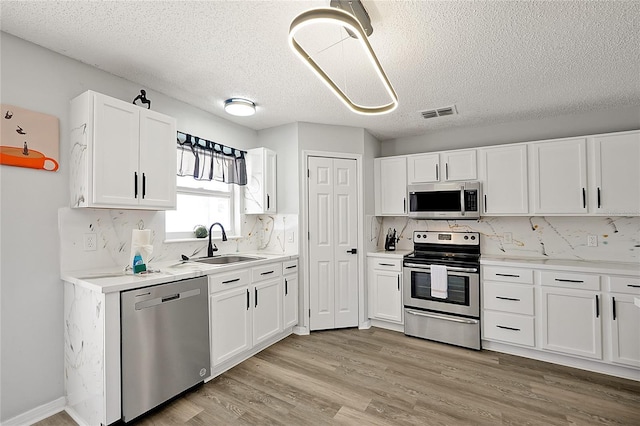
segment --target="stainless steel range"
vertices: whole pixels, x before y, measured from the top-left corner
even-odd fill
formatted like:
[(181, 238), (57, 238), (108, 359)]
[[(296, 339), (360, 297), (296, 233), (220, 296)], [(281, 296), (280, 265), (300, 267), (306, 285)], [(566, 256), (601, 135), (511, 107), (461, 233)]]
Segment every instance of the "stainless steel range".
[(480, 327), (480, 281), (479, 277), (480, 241), (480, 233), (466, 232), (445, 232), (413, 231), (414, 252), (404, 258), (403, 279), (403, 292), (405, 312), (405, 335), (423, 338), (479, 350), (481, 346)]

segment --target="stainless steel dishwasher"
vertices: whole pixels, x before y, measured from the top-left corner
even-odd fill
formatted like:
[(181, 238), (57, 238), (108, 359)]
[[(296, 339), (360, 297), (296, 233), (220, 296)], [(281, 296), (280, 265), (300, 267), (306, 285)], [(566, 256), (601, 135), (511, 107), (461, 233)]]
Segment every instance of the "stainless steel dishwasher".
[(122, 421), (128, 422), (204, 380), (210, 374), (210, 364), (208, 297), (208, 285), (207, 276), (133, 290), (121, 292), (121, 350), (122, 372)]

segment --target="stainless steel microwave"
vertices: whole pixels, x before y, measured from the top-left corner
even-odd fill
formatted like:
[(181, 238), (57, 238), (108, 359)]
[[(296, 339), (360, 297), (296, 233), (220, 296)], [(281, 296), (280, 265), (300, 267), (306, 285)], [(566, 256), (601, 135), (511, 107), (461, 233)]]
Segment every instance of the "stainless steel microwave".
[(480, 182), (450, 182), (448, 183), (436, 183), (408, 185), (408, 195), (409, 205), (408, 216), (413, 218), (422, 219), (476, 219), (480, 217), (480, 191), (481, 187)]

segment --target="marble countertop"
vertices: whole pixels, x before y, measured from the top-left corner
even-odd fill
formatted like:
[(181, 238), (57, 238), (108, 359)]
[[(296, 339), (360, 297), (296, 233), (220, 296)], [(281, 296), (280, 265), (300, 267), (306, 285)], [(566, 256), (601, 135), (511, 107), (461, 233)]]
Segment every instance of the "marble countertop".
[(380, 250), (372, 251), (367, 253), (367, 256), (382, 256), (396, 258), (401, 258), (413, 252), (413, 250), (404, 250), (386, 251), (382, 249)]
[(633, 263), (615, 262), (592, 261), (576, 260), (542, 259), (505, 257), (482, 256), (480, 260), (481, 265), (488, 265), (522, 267), (566, 271), (575, 271), (591, 273), (632, 275), (633, 276), (640, 276), (640, 264)]
[(69, 271), (62, 271), (61, 280), (101, 293), (108, 293), (124, 291), (191, 278), (253, 267), (273, 262), (296, 259), (299, 255), (291, 255), (258, 252), (254, 253), (230, 253), (235, 254), (263, 257), (261, 259), (224, 265), (214, 265), (192, 261), (183, 262), (181, 261), (149, 263), (147, 269), (154, 272), (133, 275), (130, 270), (126, 273), (120, 268), (106, 268)]

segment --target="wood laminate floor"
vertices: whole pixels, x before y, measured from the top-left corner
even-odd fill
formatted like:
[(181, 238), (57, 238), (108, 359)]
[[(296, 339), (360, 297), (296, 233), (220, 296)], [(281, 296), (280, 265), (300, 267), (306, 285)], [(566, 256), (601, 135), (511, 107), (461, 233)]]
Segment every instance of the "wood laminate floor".
[[(632, 381), (489, 351), (473, 351), (405, 336), (401, 333), (374, 328), (368, 330), (348, 329), (313, 333), (309, 336), (291, 336), (272, 346), (220, 376), (141, 419), (139, 425), (314, 425), (337, 424), (362, 425), (579, 425), (640, 425), (640, 382)], [(36, 424), (40, 426), (76, 425), (66, 413), (60, 413)]]

